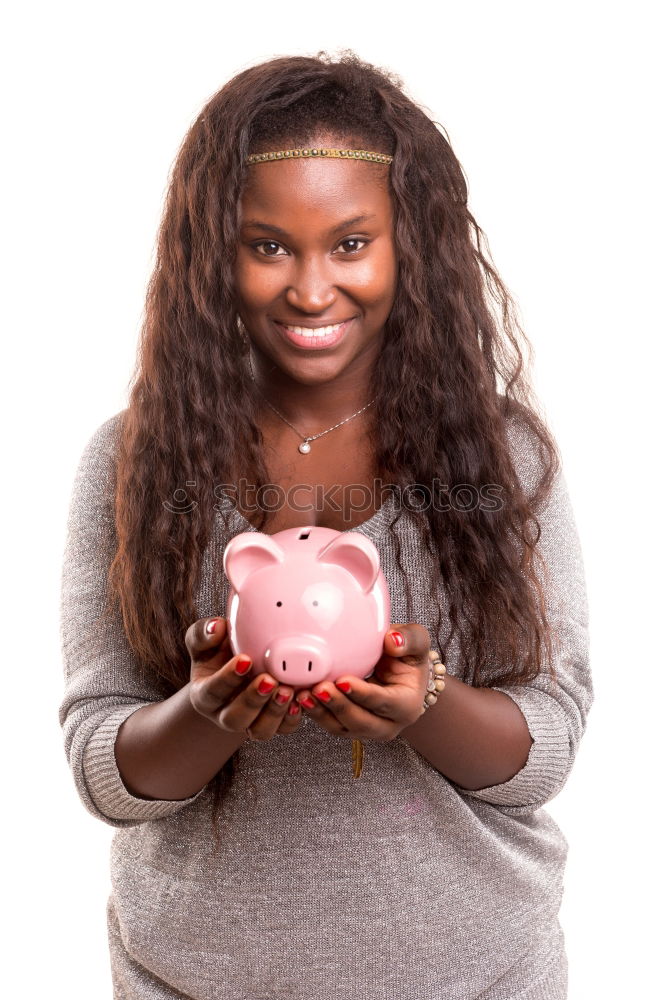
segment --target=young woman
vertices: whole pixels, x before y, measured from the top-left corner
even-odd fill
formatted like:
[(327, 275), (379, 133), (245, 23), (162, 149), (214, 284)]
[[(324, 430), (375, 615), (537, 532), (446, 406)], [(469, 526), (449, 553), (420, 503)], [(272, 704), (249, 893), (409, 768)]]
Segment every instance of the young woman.
[[(380, 1000), (560, 1000), (567, 995), (567, 961), (559, 915), (568, 842), (543, 806), (559, 792), (571, 771), (593, 696), (588, 656), (586, 588), (579, 542), (558, 451), (527, 384), (514, 305), (482, 246), (482, 232), (470, 212), (462, 169), (441, 129), (404, 93), (400, 79), (345, 52), (337, 61), (326, 56), (278, 58), (242, 71), (210, 100), (185, 137), (171, 176), (130, 405), (98, 428), (85, 449), (74, 485), (63, 574), (62, 613), (66, 688), (59, 715), (76, 787), (87, 810), (113, 827), (108, 927), (115, 997), (135, 998)], [(273, 533), (306, 524), (361, 532), (375, 543), (389, 587), (393, 621), (371, 678), (344, 677), (297, 691), (264, 673), (249, 679), (247, 657), (232, 654), (224, 615), (229, 591), (221, 557), (230, 538), (243, 531)]]

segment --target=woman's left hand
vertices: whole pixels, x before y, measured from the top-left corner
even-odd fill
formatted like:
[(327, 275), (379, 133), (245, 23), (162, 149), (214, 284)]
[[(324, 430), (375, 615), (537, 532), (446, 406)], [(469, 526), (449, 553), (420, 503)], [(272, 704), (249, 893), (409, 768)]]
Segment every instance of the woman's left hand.
[[(413, 724), (424, 712), (424, 701), (429, 675), (430, 636), (426, 628), (416, 623), (392, 625), (384, 640), (384, 653), (376, 665), (372, 675), (366, 680), (350, 675), (341, 675), (335, 683), (326, 681), (316, 685), (310, 690), (300, 690), (294, 699), (302, 705), (304, 712), (329, 732), (352, 739), (370, 739), (387, 742), (393, 739), (405, 728)], [(393, 637), (396, 632), (403, 637), (404, 644), (400, 645)]]

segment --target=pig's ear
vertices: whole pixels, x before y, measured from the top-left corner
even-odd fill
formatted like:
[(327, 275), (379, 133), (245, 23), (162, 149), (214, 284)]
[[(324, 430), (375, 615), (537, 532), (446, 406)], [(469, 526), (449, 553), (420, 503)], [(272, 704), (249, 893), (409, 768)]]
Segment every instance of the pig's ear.
[(270, 565), (280, 564), (284, 561), (285, 555), (283, 549), (269, 536), (262, 533), (252, 532), (242, 532), (234, 537), (226, 546), (223, 557), (223, 567), (226, 575), (236, 592), (240, 592), (246, 580), (258, 570)]
[(361, 532), (342, 532), (317, 554), (317, 561), (332, 565), (337, 565), (346, 570), (355, 578), (365, 593), (369, 592), (377, 579), (380, 568), (379, 556), (375, 547)]

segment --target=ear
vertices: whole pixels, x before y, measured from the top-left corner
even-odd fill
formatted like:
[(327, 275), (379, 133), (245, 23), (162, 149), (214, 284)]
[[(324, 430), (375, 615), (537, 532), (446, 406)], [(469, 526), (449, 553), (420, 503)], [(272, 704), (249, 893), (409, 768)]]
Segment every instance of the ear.
[(322, 549), (318, 554), (316, 558), (319, 562), (330, 565), (338, 565), (352, 575), (360, 585), (364, 593), (368, 593), (374, 585), (380, 569), (380, 562), (377, 550), (373, 543), (359, 532), (342, 532)]
[(223, 557), (223, 567), (226, 575), (235, 591), (240, 593), (247, 579), (257, 571), (267, 566), (280, 564), (284, 561), (285, 555), (279, 544), (275, 542), (271, 536), (256, 532), (242, 532), (234, 537), (226, 546)]

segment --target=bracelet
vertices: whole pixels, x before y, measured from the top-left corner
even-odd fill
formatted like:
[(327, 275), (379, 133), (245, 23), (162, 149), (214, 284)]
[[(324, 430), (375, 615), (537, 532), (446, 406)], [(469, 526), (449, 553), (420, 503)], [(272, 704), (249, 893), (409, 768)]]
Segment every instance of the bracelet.
[(445, 687), (445, 677), (447, 674), (447, 670), (438, 651), (431, 649), (428, 654), (429, 660), (429, 676), (424, 703), (424, 710), (435, 704), (440, 693), (444, 691)]

